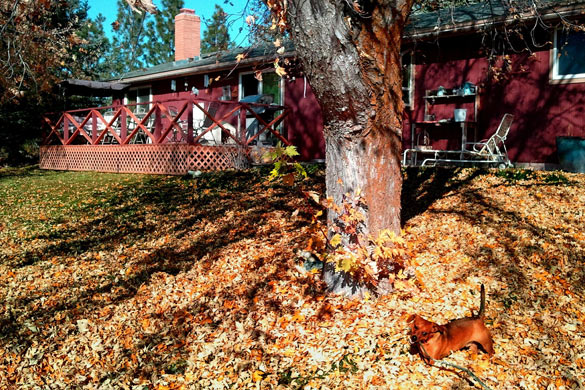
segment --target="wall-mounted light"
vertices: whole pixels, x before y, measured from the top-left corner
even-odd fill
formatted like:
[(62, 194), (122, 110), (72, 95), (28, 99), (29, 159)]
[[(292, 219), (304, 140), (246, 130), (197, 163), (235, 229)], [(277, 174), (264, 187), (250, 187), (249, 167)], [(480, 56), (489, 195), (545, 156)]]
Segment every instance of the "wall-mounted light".
[(173, 79), (171, 81), (171, 91), (176, 92), (177, 88), (176, 87), (176, 81), (177, 80)]
[(188, 83), (186, 80), (184, 84), (185, 90), (186, 91), (188, 91)]

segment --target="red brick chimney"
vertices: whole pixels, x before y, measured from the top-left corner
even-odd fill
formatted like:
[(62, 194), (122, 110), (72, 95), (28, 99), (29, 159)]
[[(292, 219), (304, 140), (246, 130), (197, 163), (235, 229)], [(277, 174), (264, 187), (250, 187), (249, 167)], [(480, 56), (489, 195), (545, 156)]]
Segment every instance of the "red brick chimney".
[(181, 8), (180, 13), (175, 18), (175, 61), (177, 61), (199, 56), (200, 54), (200, 17), (196, 15), (194, 10), (185, 8)]

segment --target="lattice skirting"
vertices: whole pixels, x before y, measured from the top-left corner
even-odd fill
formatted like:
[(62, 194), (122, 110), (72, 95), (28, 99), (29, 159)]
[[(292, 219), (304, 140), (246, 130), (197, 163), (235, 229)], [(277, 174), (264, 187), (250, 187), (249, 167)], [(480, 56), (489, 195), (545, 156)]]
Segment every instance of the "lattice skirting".
[(240, 151), (234, 146), (216, 146), (182, 145), (93, 145), (65, 146), (61, 145), (41, 146), (40, 151), (40, 169), (56, 170), (89, 171), (125, 173), (137, 173), (183, 175), (190, 170), (222, 170), (239, 167), (238, 163), (242, 157), (247, 158), (250, 154), (250, 150)]

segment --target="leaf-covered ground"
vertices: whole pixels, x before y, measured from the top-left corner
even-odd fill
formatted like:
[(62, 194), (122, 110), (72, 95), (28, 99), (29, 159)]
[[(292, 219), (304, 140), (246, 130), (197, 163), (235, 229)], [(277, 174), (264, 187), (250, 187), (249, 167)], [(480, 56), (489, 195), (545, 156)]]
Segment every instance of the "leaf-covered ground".
[[(486, 321), (494, 336), (496, 355), (492, 358), (460, 350), (444, 360), (472, 370), (491, 389), (582, 389), (585, 384), (585, 179), (584, 175), (507, 171), (503, 174), (472, 170), (409, 171), (404, 183), (403, 212), (406, 239), (417, 278), (389, 296), (361, 301), (326, 295), (318, 273), (306, 272), (298, 252), (311, 243), (311, 215), (297, 189), (265, 183), (266, 171), (207, 173), (195, 179), (170, 177), (25, 170), (0, 171), (0, 388), (15, 389), (301, 389), (458, 389), (477, 388), (466, 374), (428, 366), (408, 350), (406, 315), (416, 313), (440, 323), (469, 314), (479, 306), (479, 287), (482, 282), (488, 290)], [(323, 173), (317, 170), (302, 187), (323, 192)]]

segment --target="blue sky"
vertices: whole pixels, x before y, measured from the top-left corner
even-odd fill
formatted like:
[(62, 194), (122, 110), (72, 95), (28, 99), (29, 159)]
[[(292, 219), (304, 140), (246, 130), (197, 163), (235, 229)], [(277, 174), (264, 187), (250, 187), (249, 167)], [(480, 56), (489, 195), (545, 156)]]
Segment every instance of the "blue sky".
[[(240, 27), (245, 26), (244, 18), (241, 18), (242, 11), (247, 4), (247, 0), (231, 0), (227, 3), (223, 0), (184, 0), (184, 8), (195, 9), (196, 14), (202, 17), (202, 36), (206, 27), (203, 22), (203, 18), (210, 19), (215, 9), (215, 4), (219, 4), (230, 17), (233, 22), (230, 28), (230, 38), (238, 45), (247, 45), (247, 40), (245, 31), (238, 35)], [(116, 0), (88, 0), (90, 17), (94, 18), (101, 13), (106, 19), (104, 27), (107, 36), (111, 38), (114, 33), (110, 25), (116, 20), (117, 10)], [(160, 9), (161, 4), (160, 0), (153, 0), (154, 4)]]

